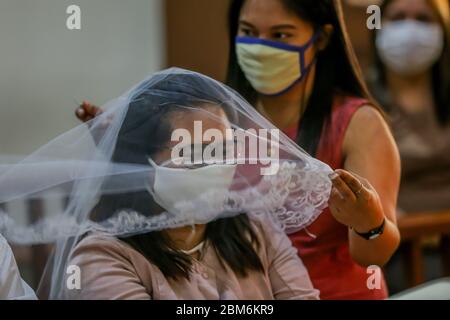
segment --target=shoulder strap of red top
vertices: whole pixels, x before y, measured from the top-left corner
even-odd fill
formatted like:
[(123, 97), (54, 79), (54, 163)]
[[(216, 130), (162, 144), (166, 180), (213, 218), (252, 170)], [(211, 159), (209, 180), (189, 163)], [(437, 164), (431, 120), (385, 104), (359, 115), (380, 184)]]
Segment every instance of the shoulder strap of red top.
[(341, 95), (336, 95), (333, 102), (331, 118), (325, 123), (322, 132), (316, 156), (320, 160), (328, 164), (334, 169), (338, 169), (343, 167), (342, 147), (347, 129), (352, 117), (358, 109), (360, 107), (370, 103), (367, 99)]

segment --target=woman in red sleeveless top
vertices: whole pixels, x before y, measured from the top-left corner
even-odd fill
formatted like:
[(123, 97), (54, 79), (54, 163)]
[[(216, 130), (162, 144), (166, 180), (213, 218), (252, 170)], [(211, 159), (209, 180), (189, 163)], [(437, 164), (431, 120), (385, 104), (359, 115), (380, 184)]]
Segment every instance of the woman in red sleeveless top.
[[(400, 169), (398, 152), (388, 127), (379, 108), (372, 101), (363, 81), (346, 32), (339, 0), (234, 0), (231, 5), (229, 18), (230, 36), (230, 59), (228, 71), (228, 84), (238, 91), (279, 128), (283, 130), (304, 149), (336, 170), (332, 177), (333, 187), (328, 207), (314, 223), (305, 230), (289, 235), (308, 270), (314, 286), (321, 291), (321, 299), (382, 299), (387, 297), (387, 291), (381, 271), (373, 266), (382, 266), (387, 262), (398, 246), (400, 238), (395, 216), (396, 201), (399, 184)], [(95, 116), (98, 109), (85, 102), (77, 112), (79, 118), (86, 121)]]
[(228, 74), (228, 84), (235, 88), (263, 114), (307, 151), (336, 170), (332, 177), (333, 185), (329, 206), (314, 223), (305, 230), (289, 235), (308, 270), (314, 286), (321, 291), (321, 299), (382, 299), (387, 297), (387, 289), (380, 269), (373, 266), (384, 266), (398, 246), (400, 238), (395, 216), (396, 201), (399, 184), (400, 168), (398, 152), (391, 134), (381, 112), (372, 101), (363, 80), (345, 29), (340, 1), (322, 0), (237, 0), (232, 2), (229, 19), (231, 47)]

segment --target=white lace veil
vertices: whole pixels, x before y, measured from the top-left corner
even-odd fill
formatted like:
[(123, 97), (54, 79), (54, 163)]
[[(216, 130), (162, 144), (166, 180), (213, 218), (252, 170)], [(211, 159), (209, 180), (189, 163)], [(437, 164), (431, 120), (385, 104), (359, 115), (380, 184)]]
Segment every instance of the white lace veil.
[[(28, 200), (45, 197), (63, 199), (63, 208), (56, 214), (44, 214), (31, 224), (16, 217), (15, 212), (8, 210), (0, 212), (0, 232), (12, 243), (26, 244), (55, 243), (53, 258), (48, 263), (45, 282), (50, 298), (62, 298), (68, 256), (81, 237), (90, 232), (100, 232), (115, 236), (129, 236), (168, 228), (205, 223), (239, 214), (268, 215), (288, 233), (297, 231), (309, 225), (326, 207), (331, 185), (328, 175), (331, 171), (328, 166), (311, 157), (263, 117), (237, 93), (219, 82), (197, 73), (179, 69), (169, 69), (152, 75), (121, 96), (102, 107), (105, 111), (98, 117), (59, 136), (30, 155), (18, 161), (10, 160), (0, 165), (0, 208), (8, 208), (7, 203), (17, 199)], [(195, 133), (190, 141), (182, 134)], [(203, 125), (203, 131), (194, 131)]]

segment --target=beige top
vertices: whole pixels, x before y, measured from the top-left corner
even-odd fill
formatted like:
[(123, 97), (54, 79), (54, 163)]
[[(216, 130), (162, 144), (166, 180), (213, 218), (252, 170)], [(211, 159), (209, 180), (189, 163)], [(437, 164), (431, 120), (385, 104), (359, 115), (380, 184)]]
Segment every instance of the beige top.
[(392, 114), (394, 136), (398, 145), (402, 161), (402, 178), (398, 201), (399, 208), (406, 213), (437, 211), (450, 209), (450, 124), (445, 127), (440, 126), (432, 110), (426, 110), (422, 112), (413, 114), (408, 113), (396, 107)]
[(102, 235), (91, 235), (82, 240), (73, 251), (70, 264), (79, 266), (81, 270), (81, 290), (72, 290), (69, 294), (69, 298), (74, 299), (150, 299), (165, 300), (184, 299), (188, 300), (203, 299), (229, 299), (233, 300), (242, 299), (254, 300), (263, 299), (319, 299), (319, 291), (313, 288), (308, 273), (287, 236), (280, 230), (267, 221), (263, 220), (253, 220), (253, 224), (261, 245), (259, 253), (265, 272), (250, 271), (246, 278), (239, 276), (228, 267), (221, 265), (215, 251), (209, 246), (205, 246), (200, 261), (194, 261), (190, 281), (183, 279), (176, 281), (166, 278), (159, 269), (142, 255), (127, 244), (115, 238)]

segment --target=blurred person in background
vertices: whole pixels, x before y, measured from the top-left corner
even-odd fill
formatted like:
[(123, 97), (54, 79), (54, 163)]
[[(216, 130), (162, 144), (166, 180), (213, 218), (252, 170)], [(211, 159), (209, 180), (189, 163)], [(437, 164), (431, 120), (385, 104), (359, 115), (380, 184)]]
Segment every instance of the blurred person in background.
[[(380, 299), (388, 297), (384, 283), (374, 291), (367, 287), (367, 271), (365, 267), (371, 265), (384, 266), (399, 244), (399, 234), (396, 226), (395, 209), (400, 168), (396, 146), (382, 115), (372, 101), (361, 75), (345, 27), (340, 1), (249, 1), (234, 1), (230, 13), (230, 60), (228, 70), (228, 83), (242, 94), (263, 114), (308, 152), (337, 170), (338, 176), (334, 181), (334, 187), (328, 208), (308, 229), (289, 235), (310, 273), (314, 286), (320, 290), (322, 299)], [(300, 64), (294, 60), (292, 52), (300, 52)], [(369, 188), (361, 194), (361, 186)]]
[(448, 0), (387, 0), (382, 3), (382, 29), (376, 32), (374, 39), (375, 54), (373, 67), (369, 76), (369, 82), (373, 93), (392, 119), (393, 132), (401, 154), (402, 168), (401, 184), (398, 201), (399, 213), (406, 213), (440, 211), (450, 209), (450, 66), (449, 17), (445, 15), (445, 5), (448, 13)]
[[(430, 234), (426, 225), (437, 219), (436, 214), (450, 210), (450, 77), (449, 2), (445, 0), (386, 0), (381, 3), (382, 17), (382, 29), (374, 32), (373, 43), (373, 63), (367, 74), (368, 81), (372, 92), (390, 117), (393, 133), (401, 153), (402, 171), (397, 213), (406, 220), (422, 217), (415, 229), (417, 233), (423, 228), (424, 235), (417, 234), (420, 245), (419, 261), (415, 260), (400, 263), (400, 258), (417, 257), (417, 253), (410, 253), (412, 243), (407, 241), (385, 270), (392, 293), (404, 289), (419, 281), (411, 278), (411, 270), (415, 275), (423, 263), (422, 280), (437, 278), (449, 273), (446, 263), (445, 236)], [(410, 283), (404, 283), (405, 267)], [(444, 269), (440, 272), (439, 259)]]
[[(248, 100), (251, 104), (304, 149), (336, 170), (331, 177), (334, 185), (328, 207), (308, 229), (291, 234), (290, 238), (307, 268), (315, 288), (320, 290), (322, 299), (383, 299), (389, 296), (383, 279), (378, 288), (369, 289), (367, 285), (368, 274), (366, 267), (372, 265), (384, 265), (396, 250), (400, 240), (395, 214), (400, 172), (399, 156), (394, 140), (380, 110), (372, 101), (363, 79), (344, 25), (340, 1), (292, 0), (238, 0), (232, 2), (229, 16), (230, 46), (230, 59), (228, 71), (228, 83)], [(102, 111), (88, 103), (84, 103), (77, 111), (77, 116), (85, 122)]]

